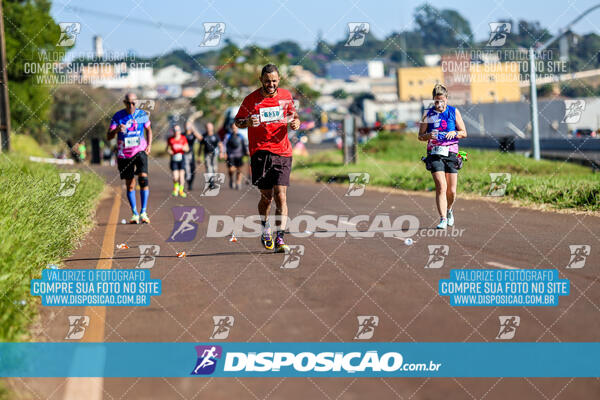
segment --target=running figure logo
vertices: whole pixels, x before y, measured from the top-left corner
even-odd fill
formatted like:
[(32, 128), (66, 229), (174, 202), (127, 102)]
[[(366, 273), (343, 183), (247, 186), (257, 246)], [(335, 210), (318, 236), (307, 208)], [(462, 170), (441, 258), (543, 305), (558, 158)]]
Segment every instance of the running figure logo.
[(516, 328), (520, 326), (520, 316), (499, 316), (500, 324), (499, 332), (496, 339), (503, 340), (509, 340), (514, 338), (516, 332)]
[(213, 316), (214, 327), (210, 339), (219, 340), (223, 340), (227, 338), (229, 334), (230, 330), (233, 326), (235, 320), (233, 316)]
[(199, 47), (214, 47), (219, 45), (222, 36), (225, 32), (225, 23), (221, 22), (211, 22), (207, 23), (203, 23), (205, 32), (203, 40)]
[(60, 22), (59, 25), (61, 32), (57, 46), (64, 47), (69, 47), (74, 45), (76, 41), (77, 36), (80, 32), (81, 23), (75, 22)]
[(60, 187), (57, 195), (60, 197), (69, 197), (74, 194), (78, 184), (80, 183), (80, 173), (59, 173)]
[(489, 23), (490, 29), (490, 38), (485, 46), (499, 47), (504, 45), (508, 36), (510, 33), (512, 24), (505, 22), (493, 22)]
[(139, 245), (140, 254), (140, 258), (136, 267), (142, 269), (148, 269), (153, 267), (157, 257), (160, 252), (160, 246), (156, 245)]
[(363, 195), (367, 184), (368, 184), (371, 176), (367, 173), (349, 173), (349, 186), (345, 196), (355, 197)]
[(565, 108), (565, 113), (564, 117), (562, 121), (564, 123), (577, 123), (579, 122), (584, 110), (585, 110), (586, 104), (585, 100), (581, 99), (574, 99), (570, 100), (564, 100)]
[(494, 197), (500, 197), (504, 196), (507, 188), (507, 186), (510, 182), (511, 178), (511, 173), (490, 173), (491, 183), (489, 191), (487, 196)]
[(217, 360), (221, 358), (222, 354), (222, 347), (217, 345), (211, 346), (201, 345), (195, 347), (198, 357), (196, 365), (191, 375), (207, 375), (211, 374), (215, 371), (217, 364)]
[(90, 320), (89, 316), (68, 316), (69, 324), (69, 329), (65, 338), (65, 340), (78, 340), (84, 337), (85, 329), (89, 326), (89, 320)]
[(204, 212), (203, 207), (185, 206), (181, 207), (176, 207), (172, 208), (175, 224), (167, 242), (188, 242), (193, 240), (196, 236), (198, 228), (198, 223), (203, 222)]
[(569, 262), (566, 268), (569, 269), (579, 269), (584, 267), (586, 260), (587, 256), (589, 256), (591, 251), (591, 245), (569, 245), (570, 250), (571, 254)]
[(357, 333), (354, 338), (356, 340), (367, 340), (372, 338), (374, 333), (375, 327), (377, 327), (379, 320), (378, 316), (357, 316), (359, 326), (358, 327)]
[(348, 39), (345, 43), (345, 46), (349, 46), (354, 47), (362, 46), (365, 40), (366, 36), (370, 30), (370, 24), (366, 22), (360, 22), (356, 23), (348, 23), (349, 33)]
[(301, 245), (289, 245), (289, 251), (286, 251), (285, 255), (284, 260), (281, 266), (281, 269), (294, 269), (298, 267), (300, 262), (301, 257), (304, 255), (305, 246)]
[(442, 267), (444, 263), (446, 257), (449, 253), (449, 245), (428, 245), (429, 256), (426, 264), (424, 268), (431, 269), (437, 269)]
[(150, 115), (150, 111), (154, 111), (155, 109), (155, 101), (151, 99), (138, 99), (136, 102), (136, 106), (137, 108), (145, 111)]
[(221, 185), (225, 183), (225, 173), (204, 173), (205, 181), (205, 185), (203, 190), (201, 196), (213, 197), (218, 195), (220, 191)]

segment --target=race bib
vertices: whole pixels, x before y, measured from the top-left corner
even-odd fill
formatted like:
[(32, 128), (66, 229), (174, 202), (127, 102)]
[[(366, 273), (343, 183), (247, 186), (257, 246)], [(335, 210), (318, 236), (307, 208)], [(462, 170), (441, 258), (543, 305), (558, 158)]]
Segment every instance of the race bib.
[(449, 146), (433, 146), (431, 150), (431, 154), (433, 155), (448, 156), (449, 154)]
[(260, 122), (267, 122), (278, 121), (283, 118), (283, 110), (281, 106), (277, 106), (273, 107), (259, 108)]
[(183, 154), (181, 153), (177, 153), (173, 155), (173, 161), (180, 162), (178, 161), (182, 161), (183, 157)]
[(138, 146), (140, 145), (140, 137), (138, 136), (134, 136), (130, 137), (125, 137), (124, 140), (124, 144), (125, 148), (128, 148)]

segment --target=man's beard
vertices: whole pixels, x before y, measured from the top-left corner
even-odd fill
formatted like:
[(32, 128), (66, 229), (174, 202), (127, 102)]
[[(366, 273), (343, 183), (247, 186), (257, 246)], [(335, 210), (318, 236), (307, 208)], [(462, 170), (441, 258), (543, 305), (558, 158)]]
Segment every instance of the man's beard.
[(272, 94), (276, 93), (276, 92), (278, 88), (278, 85), (277, 87), (276, 85), (272, 91), (268, 91), (270, 90), (264, 85), (263, 86), (263, 91), (267, 94)]

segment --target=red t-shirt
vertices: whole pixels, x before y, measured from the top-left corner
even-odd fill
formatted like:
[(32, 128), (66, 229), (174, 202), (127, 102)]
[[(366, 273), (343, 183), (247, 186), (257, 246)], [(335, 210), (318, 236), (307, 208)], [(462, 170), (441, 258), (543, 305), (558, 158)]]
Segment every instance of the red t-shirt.
[(259, 150), (265, 150), (275, 154), (288, 157), (292, 156), (292, 148), (288, 136), (287, 121), (287, 117), (295, 114), (295, 109), (291, 93), (287, 90), (278, 87), (277, 94), (273, 97), (264, 97), (260, 89), (253, 92), (245, 98), (235, 118), (237, 119), (246, 118), (252, 115), (258, 115), (261, 122), (258, 127), (248, 127), (248, 134), (249, 150), (250, 156)]
[(171, 136), (168, 140), (168, 144), (173, 152), (175, 154), (180, 153), (184, 154), (184, 148), (188, 143), (187, 139), (184, 135), (180, 135), (179, 139), (176, 139), (175, 136)]

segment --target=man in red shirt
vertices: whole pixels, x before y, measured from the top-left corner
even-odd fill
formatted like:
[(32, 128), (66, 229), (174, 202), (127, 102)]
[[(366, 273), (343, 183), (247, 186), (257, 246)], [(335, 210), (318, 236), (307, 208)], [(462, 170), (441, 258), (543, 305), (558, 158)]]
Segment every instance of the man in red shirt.
[[(292, 148), (288, 136), (288, 126), (293, 130), (299, 129), (300, 121), (296, 112), (291, 94), (288, 90), (278, 88), (280, 77), (277, 67), (272, 64), (268, 64), (263, 67), (260, 78), (262, 87), (249, 94), (244, 100), (235, 118), (235, 124), (240, 128), (248, 128), (249, 152), (251, 156), (252, 183), (259, 188), (261, 195), (258, 205), (258, 209), (263, 227), (261, 241), (264, 247), (270, 250), (275, 248), (275, 252), (284, 252), (290, 249), (284, 242), (284, 233), (286, 226), (288, 212), (286, 194), (292, 163)], [(276, 204), (276, 218), (277, 234), (274, 242), (268, 220), (273, 196)]]

